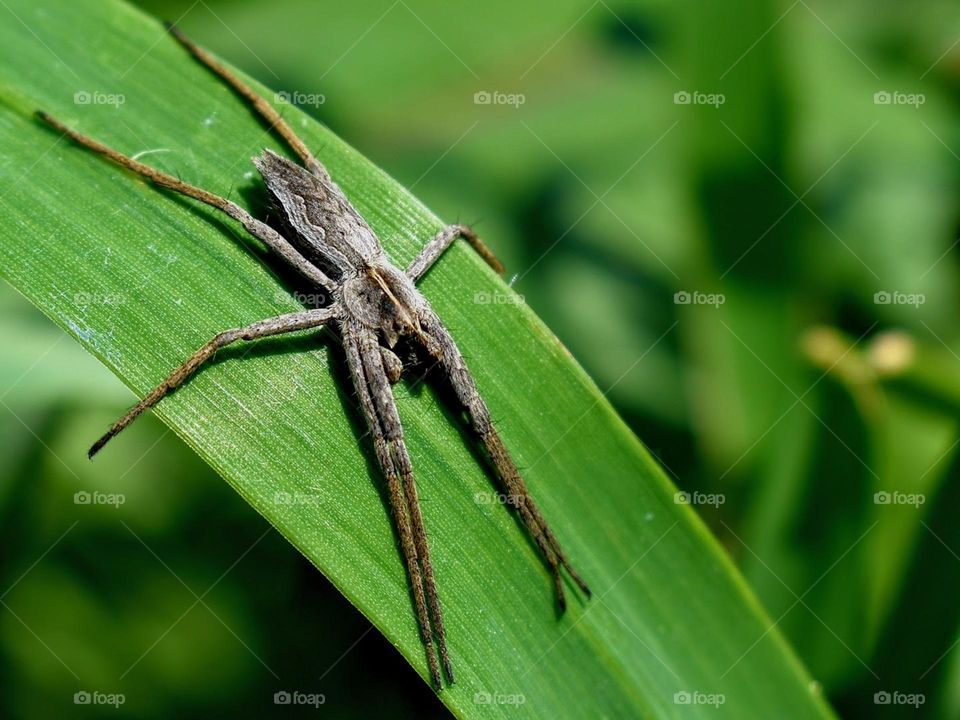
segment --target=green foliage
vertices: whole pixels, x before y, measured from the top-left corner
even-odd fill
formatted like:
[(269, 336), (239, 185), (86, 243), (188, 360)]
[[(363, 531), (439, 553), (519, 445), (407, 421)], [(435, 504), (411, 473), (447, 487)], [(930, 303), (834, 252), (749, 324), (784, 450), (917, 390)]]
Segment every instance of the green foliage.
[[(546, 571), (510, 513), (493, 499), (490, 479), (447, 401), (427, 386), (404, 383), (396, 388), (420, 485), (459, 683), (441, 696), (458, 717), (658, 717), (830, 717), (829, 711), (722, 551), (688, 507), (675, 502), (674, 488), (600, 392), (538, 318), (467, 250), (458, 246), (429, 274), (422, 287), (463, 348), (504, 436), (565, 547), (598, 594), (587, 604), (573, 600), (566, 616), (556, 617)], [(241, 102), (163, 35), (160, 25), (119, 3), (87, 0), (68, 5), (13, 1), (9, 6), (23, 24), (5, 22), (0, 28), (5, 57), (0, 85), (0, 141), (2, 147), (0, 273), (140, 395), (216, 331), (297, 307), (282, 280), (264, 266), (234, 226), (202, 207), (162, 193), (64, 141), (31, 118), (41, 107), (88, 134), (203, 187), (251, 202), (257, 183), (247, 159), (264, 145), (283, 151)], [(326, 576), (423, 675), (426, 667), (395, 542), (357, 416), (335, 343), (317, 334), (225, 352), (185, 388), (160, 404), (157, 414)], [(403, 265), (440, 224), (412, 195), (328, 131), (292, 107), (288, 115), (378, 233), (392, 257)], [(62, 662), (82, 676), (112, 677), (87, 666), (88, 650), (75, 646), (62, 651)], [(33, 622), (36, 594), (26, 580), (6, 600)], [(678, 704), (676, 693), (722, 694), (719, 708)], [(95, 438), (105, 418), (84, 421), (84, 434)], [(478, 303), (476, 297), (509, 297), (509, 303)]]

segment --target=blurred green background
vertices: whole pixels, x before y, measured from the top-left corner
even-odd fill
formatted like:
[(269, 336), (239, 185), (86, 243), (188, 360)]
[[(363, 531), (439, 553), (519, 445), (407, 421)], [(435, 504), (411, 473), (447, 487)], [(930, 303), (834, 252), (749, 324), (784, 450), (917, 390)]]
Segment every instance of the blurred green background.
[[(411, 189), (443, 218), (474, 223), (508, 266), (514, 286), (560, 337), (674, 478), (691, 497), (842, 717), (960, 717), (960, 546), (957, 411), (960, 406), (960, 326), (954, 321), (960, 293), (960, 16), (954, 3), (930, 0), (906, 3), (586, 1), (465, 3), (364, 0), (358, 2), (145, 0), (139, 4), (301, 105)], [(43, 717), (44, 697), (61, 698), (78, 684), (56, 656), (66, 648), (109, 688), (154, 702), (99, 710), (109, 717), (265, 716), (276, 709), (263, 699), (284, 688), (323, 693), (325, 717), (445, 717), (447, 713), (401, 658), (322, 577), (155, 419), (144, 419), (95, 464), (84, 460), (89, 443), (133, 400), (124, 386), (10, 289), (0, 289), (0, 330), (16, 341), (0, 344), (0, 427), (7, 442), (0, 458), (0, 675), (0, 717)], [(118, 506), (77, 504), (76, 492), (122, 493)], [(898, 704), (920, 693), (922, 707)]]

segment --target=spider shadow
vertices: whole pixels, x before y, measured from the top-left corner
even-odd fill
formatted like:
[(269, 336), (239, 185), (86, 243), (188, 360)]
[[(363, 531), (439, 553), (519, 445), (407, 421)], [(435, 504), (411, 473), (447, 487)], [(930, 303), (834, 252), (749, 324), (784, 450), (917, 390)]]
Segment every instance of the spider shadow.
[[(245, 345), (235, 344), (222, 349), (208, 362), (210, 366), (234, 360), (292, 355), (322, 351), (327, 353), (331, 361), (328, 366), (329, 372), (354, 436), (365, 440), (369, 434), (365, 419), (359, 406), (349, 373), (345, 354), (340, 343), (339, 333), (330, 327), (295, 334), (259, 338)], [(370, 476), (382, 475), (373, 453), (371, 444), (370, 452), (363, 453)], [(385, 489), (382, 495), (386, 500)]]
[[(262, 241), (249, 233), (221, 211), (194, 200), (172, 190), (156, 186), (156, 190), (179, 205), (190, 214), (217, 229), (248, 254), (259, 264), (267, 268), (283, 287), (291, 290), (291, 297), (298, 293), (303, 296), (324, 297), (326, 292), (304, 278), (265, 246)], [(248, 184), (233, 186), (225, 197), (229, 199), (235, 195), (239, 196), (249, 213), (266, 224), (282, 236), (287, 235), (280, 223), (265, 184), (258, 176), (254, 176)], [(306, 304), (309, 307), (318, 307), (327, 303)]]
[(232, 360), (300, 354), (310, 352), (325, 351), (330, 358), (329, 372), (354, 436), (363, 447), (362, 453), (368, 474), (380, 497), (385, 516), (390, 520), (388, 491), (384, 482), (376, 482), (383, 474), (376, 459), (365, 418), (360, 407), (349, 372), (345, 353), (341, 344), (339, 334), (330, 327), (294, 335), (283, 335), (258, 339), (247, 345), (231, 345), (219, 351), (209, 364), (213, 365)]

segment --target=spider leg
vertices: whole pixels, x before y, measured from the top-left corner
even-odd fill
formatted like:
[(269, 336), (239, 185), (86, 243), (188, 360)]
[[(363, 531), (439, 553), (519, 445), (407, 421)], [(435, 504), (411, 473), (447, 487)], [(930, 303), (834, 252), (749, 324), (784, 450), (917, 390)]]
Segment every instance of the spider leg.
[(504, 267), (492, 251), (476, 234), (468, 225), (457, 224), (448, 226), (442, 230), (429, 241), (409, 266), (406, 271), (407, 276), (415, 283), (419, 281), (427, 271), (440, 257), (458, 237), (463, 237), (486, 262), (501, 276), (504, 272)]
[(200, 201), (221, 211), (242, 224), (247, 231), (265, 243), (268, 247), (302, 275), (330, 292), (334, 284), (326, 275), (312, 264), (295, 248), (275, 230), (251, 215), (233, 202), (215, 194), (184, 182), (172, 176), (152, 168), (68, 127), (45, 112), (37, 111), (37, 117), (81, 145), (146, 178), (155, 184)]
[(432, 310), (420, 313), (419, 320), (422, 328), (431, 341), (427, 347), (443, 368), (455, 393), (469, 415), (474, 430), (479, 437), (511, 501), (516, 507), (527, 530), (540, 550), (552, 573), (560, 607), (565, 610), (565, 599), (559, 568), (564, 568), (579, 588), (589, 597), (592, 593), (586, 583), (574, 569), (561, 548), (559, 543), (530, 494), (510, 454), (494, 426), (488, 409), (480, 394), (460, 352), (446, 328)]
[(184, 383), (189, 378), (210, 358), (220, 349), (239, 340), (249, 341), (259, 338), (318, 327), (324, 324), (336, 316), (337, 307), (328, 307), (285, 314), (256, 322), (244, 327), (227, 330), (218, 334), (198, 350), (115, 423), (88, 451), (88, 457), (92, 457), (111, 439), (129, 425), (143, 412), (153, 406)]
[(438, 688), (443, 685), (436, 651), (439, 646), (444, 669), (451, 683), (453, 678), (426, 537), (410, 464), (403, 442), (402, 431), (376, 337), (366, 329), (351, 323), (344, 323), (342, 335), (348, 364), (364, 415), (370, 428), (378, 461), (387, 480), (389, 499), (411, 585), (421, 638), (426, 649), (429, 669), (433, 685)]
[(274, 108), (248, 85), (216, 60), (210, 54), (187, 38), (173, 23), (167, 23), (167, 28), (171, 35), (198, 60), (226, 82), (257, 111), (300, 158), (310, 172), (329, 181), (330, 177), (323, 165), (315, 158), (305, 144)]
[(402, 436), (389, 441), (400, 474), (410, 513), (414, 534), (414, 538), (424, 575), (426, 593), (430, 608), (433, 628), (445, 673), (451, 684), (455, 682), (454, 674), (446, 642), (445, 627), (430, 554), (426, 532), (411, 462)]

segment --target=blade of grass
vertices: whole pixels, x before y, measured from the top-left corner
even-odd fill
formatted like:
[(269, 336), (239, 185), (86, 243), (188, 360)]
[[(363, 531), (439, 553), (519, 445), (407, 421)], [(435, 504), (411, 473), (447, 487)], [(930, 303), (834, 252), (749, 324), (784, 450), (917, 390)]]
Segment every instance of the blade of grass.
[[(507, 290), (471, 252), (458, 246), (432, 271), (422, 287), (461, 344), (505, 438), (569, 554), (597, 591), (595, 598), (556, 617), (547, 573), (509, 511), (495, 501), (488, 474), (448, 405), (422, 384), (400, 384), (397, 391), (420, 484), (459, 682), (441, 697), (459, 717), (830, 717), (830, 711), (732, 565), (689, 508), (675, 503), (671, 483), (588, 378), (526, 306), (475, 301)], [(256, 185), (248, 158), (265, 146), (284, 151), (238, 99), (188, 58), (153, 21), (120, 2), (83, 0), (68, 5), (8, 0), (1, 9), (0, 40), (5, 50), (0, 77), (0, 272), (140, 395), (216, 331), (298, 307), (287, 290), (247, 248), (237, 229), (207, 209), (165, 194), (71, 145), (31, 119), (41, 107), (88, 134), (210, 190), (241, 199)], [(156, 412), (313, 563), (394, 643), (423, 676), (426, 670), (402, 567), (338, 349), (320, 334), (228, 351)], [(393, 259), (403, 265), (441, 223), (405, 190), (316, 122), (288, 106), (284, 111), (381, 237)], [(716, 707), (684, 701), (715, 694)], [(642, 356), (629, 371), (644, 372)]]

